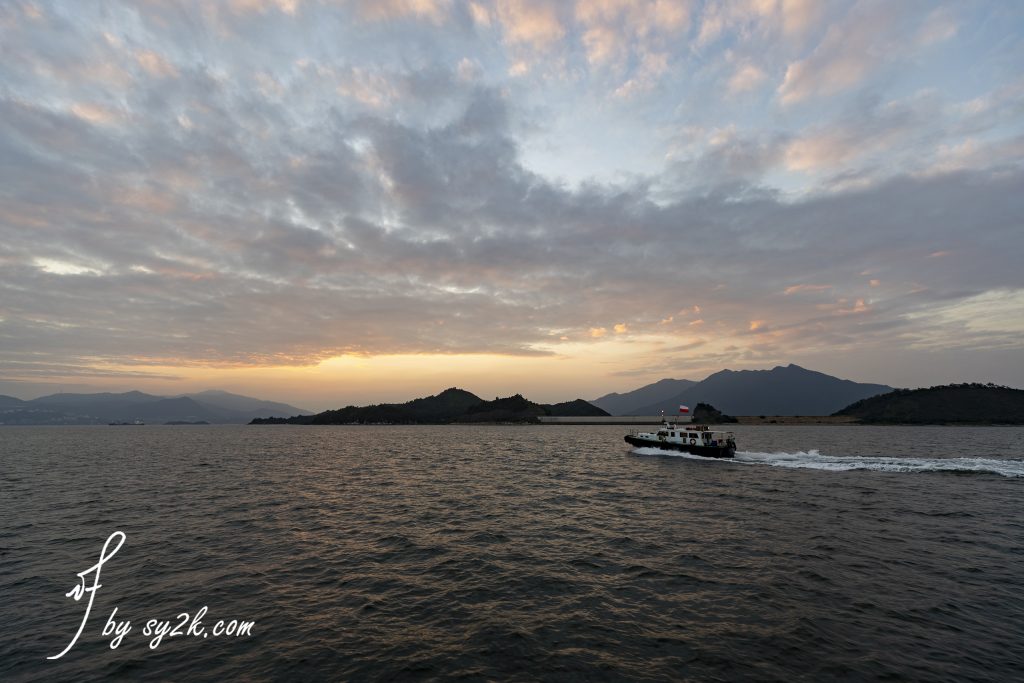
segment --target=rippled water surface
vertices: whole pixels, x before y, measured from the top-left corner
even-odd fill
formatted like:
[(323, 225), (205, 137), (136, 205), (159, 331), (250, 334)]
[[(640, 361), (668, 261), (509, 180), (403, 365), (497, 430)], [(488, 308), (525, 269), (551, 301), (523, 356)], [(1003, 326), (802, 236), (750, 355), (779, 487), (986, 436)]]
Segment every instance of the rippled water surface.
[[(739, 427), (736, 462), (668, 456), (626, 446), (620, 427), (295, 427), (145, 427), (0, 428), (0, 679), (332, 680), (479, 679), (520, 680), (1019, 680), (1024, 669), (1024, 428)], [(147, 619), (172, 620), (205, 607), (206, 633), (219, 620), (255, 621), (251, 637), (166, 637), (154, 651), (143, 632)], [(126, 533), (126, 543), (104, 567), (90, 619), (75, 647), (60, 660), (47, 661), (71, 642), (87, 603), (65, 597), (115, 529)], [(132, 627), (115, 651), (101, 632), (114, 608)]]

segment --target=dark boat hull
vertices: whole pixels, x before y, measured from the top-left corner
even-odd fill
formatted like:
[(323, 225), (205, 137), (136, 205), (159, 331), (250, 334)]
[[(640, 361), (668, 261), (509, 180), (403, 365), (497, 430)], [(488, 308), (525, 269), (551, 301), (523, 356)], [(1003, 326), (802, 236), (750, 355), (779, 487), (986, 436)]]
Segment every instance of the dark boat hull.
[(728, 446), (714, 447), (684, 444), (665, 441), (641, 439), (631, 435), (626, 435), (623, 440), (632, 445), (642, 447), (651, 447), (669, 451), (685, 452), (694, 455), (711, 458), (732, 458), (735, 454), (735, 447)]

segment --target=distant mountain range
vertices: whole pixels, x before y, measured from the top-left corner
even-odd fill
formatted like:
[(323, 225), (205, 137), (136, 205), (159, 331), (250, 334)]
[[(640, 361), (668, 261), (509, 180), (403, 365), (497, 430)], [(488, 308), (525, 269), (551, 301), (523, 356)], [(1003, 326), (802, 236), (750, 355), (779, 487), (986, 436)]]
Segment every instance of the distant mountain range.
[(898, 389), (890, 393), (861, 400), (837, 412), (836, 415), (856, 417), (862, 424), (1024, 424), (1024, 391), (990, 384), (959, 384), (912, 390)]
[(729, 415), (829, 415), (861, 399), (892, 391), (892, 386), (860, 383), (838, 378), (791, 364), (767, 370), (720, 371), (699, 382), (687, 380), (663, 380), (624, 394), (609, 394), (590, 402), (616, 415), (641, 415), (676, 414), (680, 405), (694, 406), (699, 402), (704, 402)]
[[(613, 415), (623, 415), (640, 414), (634, 412), (638, 407), (658, 403), (679, 394), (698, 383), (694, 381), (685, 379), (663, 379), (656, 382), (624, 394), (610, 393), (589, 402), (594, 405), (599, 407)], [(660, 414), (656, 412), (652, 415)]]
[(519, 394), (509, 397), (486, 401), (468, 391), (456, 388), (449, 388), (439, 394), (399, 404), (382, 404), (360, 407), (350, 406), (313, 415), (253, 419), (253, 424), (435, 424), (495, 422), (536, 422), (538, 416), (608, 416), (607, 412), (581, 399), (557, 404), (539, 404), (529, 401)]
[[(937, 387), (915, 393), (883, 385), (852, 382), (790, 364), (767, 370), (722, 370), (699, 382), (685, 379), (664, 379), (629, 392), (608, 394), (588, 402), (581, 399), (557, 404), (536, 404), (519, 395), (487, 401), (467, 391), (451, 388), (439, 394), (403, 403), (341, 408), (315, 414), (294, 406), (220, 391), (210, 391), (172, 396), (159, 396), (136, 391), (120, 393), (60, 393), (29, 400), (0, 395), (0, 425), (89, 424), (142, 421), (150, 424), (175, 423), (246, 423), (253, 422), (313, 424), (390, 423), (528, 422), (540, 416), (615, 416), (677, 414), (679, 405), (688, 405), (693, 412), (699, 403), (706, 403), (725, 414), (736, 416), (801, 416), (852, 415), (865, 422), (916, 422), (957, 421), (941, 417), (954, 408), (970, 422), (1015, 422), (1022, 391), (982, 385), (955, 385), (975, 388), (957, 390), (955, 406), (949, 388)], [(998, 410), (991, 401), (998, 394), (1002, 401)], [(884, 394), (885, 401), (863, 401)], [(985, 388), (976, 400), (970, 392), (979, 392)]]
[(0, 396), (0, 424), (19, 425), (71, 424), (78, 425), (141, 421), (149, 423), (183, 422), (246, 423), (257, 417), (286, 414), (307, 414), (311, 412), (287, 404), (262, 400), (221, 391), (208, 391), (171, 397), (152, 395), (136, 391), (121, 393), (59, 393), (26, 401), (8, 396)]

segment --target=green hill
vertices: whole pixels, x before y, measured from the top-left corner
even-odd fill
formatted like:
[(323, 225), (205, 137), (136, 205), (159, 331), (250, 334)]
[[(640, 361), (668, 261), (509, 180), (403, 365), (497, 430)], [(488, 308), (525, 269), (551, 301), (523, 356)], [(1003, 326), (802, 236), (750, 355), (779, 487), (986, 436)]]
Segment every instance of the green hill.
[(836, 416), (851, 416), (866, 424), (1024, 424), (1024, 390), (980, 383), (938, 386), (917, 390), (901, 389), (858, 401), (835, 413)]
[(580, 399), (573, 401), (551, 405), (539, 404), (529, 401), (519, 394), (509, 397), (486, 401), (467, 391), (456, 388), (450, 388), (437, 395), (417, 399), (401, 404), (380, 404), (361, 407), (350, 406), (313, 415), (303, 415), (287, 417), (256, 418), (250, 424), (437, 424), (493, 422), (537, 422), (538, 416), (607, 416), (606, 412)]

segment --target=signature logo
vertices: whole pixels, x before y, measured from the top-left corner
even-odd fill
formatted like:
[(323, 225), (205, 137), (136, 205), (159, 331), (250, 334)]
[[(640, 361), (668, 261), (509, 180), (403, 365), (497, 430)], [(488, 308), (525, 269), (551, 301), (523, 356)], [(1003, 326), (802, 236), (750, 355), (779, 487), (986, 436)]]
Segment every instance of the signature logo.
[[(149, 619), (142, 629), (143, 636), (153, 636), (149, 643), (150, 649), (156, 649), (166, 637), (188, 636), (202, 638), (227, 636), (236, 637), (250, 637), (255, 621), (229, 620), (220, 620), (208, 631), (201, 623), (209, 609), (204, 605), (199, 611), (193, 614), (182, 612), (173, 620)], [(89, 599), (77, 631), (66, 647), (58, 654), (47, 657), (48, 661), (59, 659), (69, 652), (79, 640), (89, 619), (97, 592), (102, 586), (100, 580), (102, 569), (117, 553), (127, 540), (126, 534), (116, 530), (106, 539), (97, 562), (87, 569), (77, 574), (79, 582), (64, 596), (73, 598), (77, 603), (88, 593)], [(120, 621), (116, 619), (118, 609), (116, 606), (102, 629), (103, 637), (111, 636), (110, 649), (116, 649), (132, 629), (131, 620)], [(87, 577), (91, 577), (91, 587), (87, 581)]]

